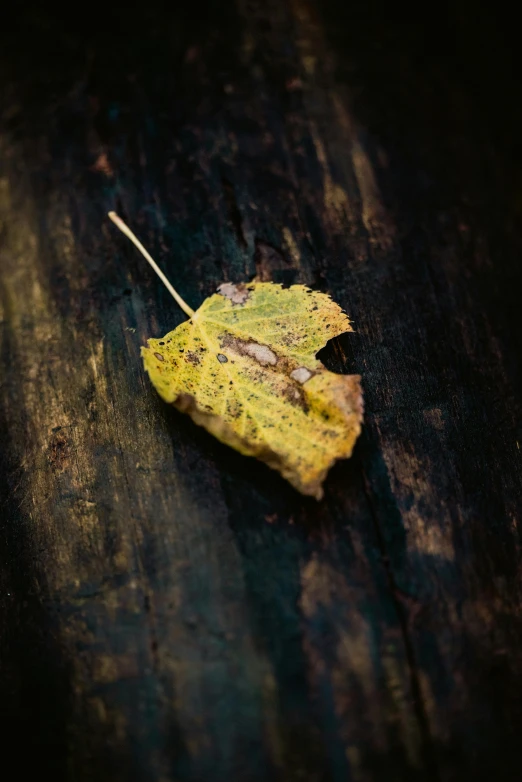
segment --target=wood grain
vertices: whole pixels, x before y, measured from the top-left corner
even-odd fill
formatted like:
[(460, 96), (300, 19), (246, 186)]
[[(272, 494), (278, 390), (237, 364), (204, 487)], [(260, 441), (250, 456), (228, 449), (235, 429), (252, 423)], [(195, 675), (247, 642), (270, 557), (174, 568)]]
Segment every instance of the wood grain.
[[(522, 621), (519, 289), (521, 246), (520, 108), (510, 59), (515, 37), (491, 14), (477, 19), (463, 0), (428, 23), (406, 19), (384, 4), (305, 0), (200, 1), (180, 7), (148, 2), (138, 10), (88, 7), (81, 25), (70, 11), (30, 4), (16, 10), (0, 35), (0, 384), (1, 492), (0, 649), (3, 764), (16, 763), (18, 778), (44, 772), (55, 780), (130, 782), (311, 781), (517, 780), (522, 708)], [(230, 451), (161, 402), (142, 371), (139, 348), (149, 336), (161, 336), (184, 319), (151, 271), (105, 217), (112, 208), (128, 220), (190, 305), (195, 307), (222, 282), (256, 279), (305, 283), (334, 294), (357, 328), (320, 353), (331, 370), (362, 374), (366, 405), (365, 430), (352, 459), (332, 469), (322, 503), (299, 496), (270, 469)]]

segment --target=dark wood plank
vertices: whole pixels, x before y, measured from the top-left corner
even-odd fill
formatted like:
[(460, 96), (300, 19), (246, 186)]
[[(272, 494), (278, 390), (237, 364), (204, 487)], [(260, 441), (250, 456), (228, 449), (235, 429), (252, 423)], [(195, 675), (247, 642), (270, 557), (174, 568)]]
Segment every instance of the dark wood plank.
[[(515, 37), (494, 12), (481, 16), (463, 0), (428, 22), (401, 21), (395, 10), (376, 2), (346, 6), (336, 0), (238, 0), (237, 4), (204, 1), (178, 8), (150, 2), (138, 10), (87, 9), (80, 25), (69, 10), (24, 5), (1, 32), (0, 203), (0, 421), (1, 451), (0, 694), (4, 764), (16, 759), (19, 777), (40, 771), (57, 780), (149, 781), (291, 780), (516, 780), (522, 708), (520, 514), (521, 485), (518, 293), (521, 279), (519, 104), (511, 59)], [(105, 218), (114, 207), (132, 224), (187, 300), (195, 307), (224, 280), (270, 279), (308, 284), (330, 292), (351, 315), (357, 330), (323, 351), (329, 368), (362, 374), (366, 401), (366, 427), (353, 459), (332, 469), (322, 503), (300, 497), (268, 468), (228, 450), (160, 401), (140, 368), (139, 345), (173, 328), (183, 317), (151, 272)]]

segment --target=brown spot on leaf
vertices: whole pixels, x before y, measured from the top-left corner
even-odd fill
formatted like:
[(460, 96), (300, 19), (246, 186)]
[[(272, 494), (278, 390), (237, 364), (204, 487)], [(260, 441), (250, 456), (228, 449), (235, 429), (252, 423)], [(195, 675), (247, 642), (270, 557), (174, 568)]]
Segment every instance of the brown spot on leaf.
[(240, 417), (243, 411), (243, 406), (237, 399), (233, 398), (229, 398), (227, 405), (227, 412), (232, 418), (237, 419)]
[(219, 362), (222, 363), (226, 363), (228, 362), (228, 358), (223, 354), (218, 354), (217, 357)]
[(154, 355), (158, 360), (163, 361), (165, 360), (163, 355), (157, 352), (155, 352)]
[(227, 298), (235, 305), (243, 305), (249, 297), (249, 293), (246, 287), (243, 283), (236, 284), (232, 283), (225, 283), (218, 287), (218, 293)]
[(284, 390), (283, 393), (284, 398), (291, 404), (296, 407), (299, 407), (306, 413), (309, 409), (303, 389), (301, 387), (297, 387), (289, 384)]
[(277, 356), (268, 346), (253, 342), (247, 342), (244, 346), (244, 352), (248, 355), (256, 360), (261, 366), (274, 365), (277, 363)]
[(247, 355), (254, 359), (262, 366), (274, 366), (277, 362), (277, 356), (271, 348), (266, 345), (260, 344), (252, 340), (248, 341), (232, 336), (229, 334), (225, 334), (220, 342), (225, 347), (230, 349), (240, 355)]
[(200, 357), (196, 352), (192, 351), (187, 351), (187, 353), (184, 360), (193, 365), (196, 366), (200, 364)]

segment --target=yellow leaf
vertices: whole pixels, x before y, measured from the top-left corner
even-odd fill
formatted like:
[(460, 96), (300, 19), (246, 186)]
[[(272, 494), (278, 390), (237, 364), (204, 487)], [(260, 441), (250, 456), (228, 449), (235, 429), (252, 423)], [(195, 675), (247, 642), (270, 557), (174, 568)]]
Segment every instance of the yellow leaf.
[(330, 338), (352, 329), (348, 318), (327, 295), (296, 285), (286, 289), (272, 283), (256, 283), (235, 286), (229, 283), (207, 299), (191, 318), (160, 340), (149, 339), (147, 348), (142, 348), (143, 360), (152, 382), (163, 399), (189, 415), (220, 440), (246, 455), (255, 456), (276, 469), (301, 493), (321, 498), (322, 483), (332, 463), (337, 459), (349, 457), (360, 431), (362, 416), (362, 398), (358, 376), (342, 376), (330, 372), (314, 357)]
[(361, 428), (363, 406), (359, 376), (345, 376), (329, 372), (315, 356), (331, 337), (351, 330), (349, 319), (329, 296), (297, 284), (286, 289), (274, 283), (225, 284), (195, 312), (183, 300), (133, 233), (115, 213), (108, 216), (133, 242), (155, 270), (189, 319), (161, 339), (150, 339), (142, 352), (145, 367), (155, 388), (164, 400), (186, 413), (220, 440), (246, 455), (255, 456), (277, 470), (300, 492), (320, 499), (323, 495), (322, 484), (330, 467), (336, 460), (350, 456)]

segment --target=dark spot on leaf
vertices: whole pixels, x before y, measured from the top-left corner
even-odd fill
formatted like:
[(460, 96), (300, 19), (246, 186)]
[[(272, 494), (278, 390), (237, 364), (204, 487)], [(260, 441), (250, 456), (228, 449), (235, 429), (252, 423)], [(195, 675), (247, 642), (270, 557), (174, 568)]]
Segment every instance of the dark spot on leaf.
[(154, 353), (154, 354), (157, 359), (161, 361), (164, 361), (164, 359), (163, 355), (157, 352)]
[(200, 363), (200, 358), (198, 354), (192, 351), (188, 351), (186, 355), (185, 360), (195, 366), (199, 365)]
[(260, 344), (252, 340), (243, 340), (226, 333), (221, 339), (221, 345), (237, 354), (251, 357), (262, 366), (275, 365), (277, 362), (277, 356), (271, 348), (266, 345)]
[(228, 362), (228, 358), (223, 354), (217, 354), (218, 361), (221, 363), (226, 363)]
[(284, 391), (283, 395), (287, 401), (291, 404), (296, 407), (300, 407), (306, 414), (309, 409), (305, 396), (303, 389), (299, 386), (293, 384), (287, 386)]

